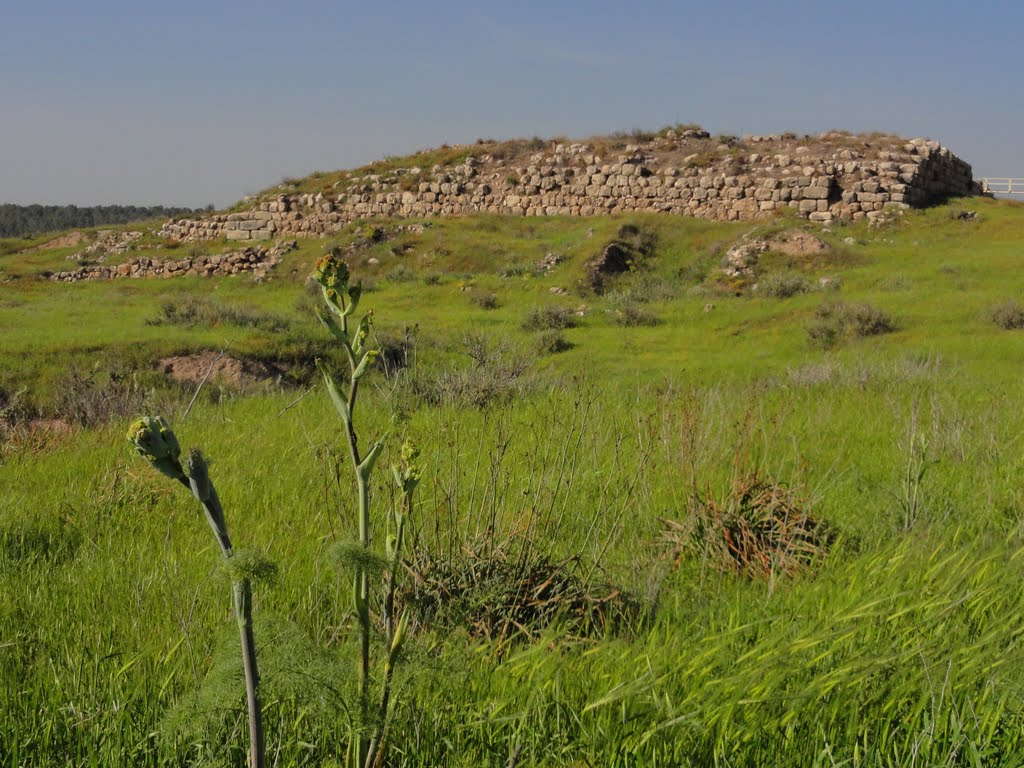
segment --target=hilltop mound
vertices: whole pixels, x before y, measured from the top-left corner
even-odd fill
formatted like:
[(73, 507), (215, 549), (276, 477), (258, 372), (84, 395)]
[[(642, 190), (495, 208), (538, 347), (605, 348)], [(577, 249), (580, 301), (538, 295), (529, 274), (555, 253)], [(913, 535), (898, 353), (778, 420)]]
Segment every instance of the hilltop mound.
[(355, 171), (321, 174), (284, 184), (255, 198), (244, 211), (169, 222), (160, 234), (182, 240), (218, 238), (245, 240), (283, 236), (313, 236), (332, 232), (359, 218), (454, 216), (485, 212), (506, 215), (592, 215), (617, 212), (652, 211), (722, 220), (743, 220), (767, 217), (789, 207), (817, 222), (880, 217), (886, 207), (923, 206), (948, 197), (978, 194), (970, 166), (935, 141), (882, 134), (855, 135), (839, 131), (801, 137), (791, 134), (745, 137), (712, 136), (699, 128), (688, 127), (651, 134), (598, 138), (580, 142), (544, 141), (481, 142), (386, 160)]

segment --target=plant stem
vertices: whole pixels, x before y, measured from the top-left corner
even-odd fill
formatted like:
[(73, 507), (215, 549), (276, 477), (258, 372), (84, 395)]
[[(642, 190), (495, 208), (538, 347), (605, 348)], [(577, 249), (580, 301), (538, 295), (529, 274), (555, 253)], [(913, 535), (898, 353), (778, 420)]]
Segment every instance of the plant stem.
[[(360, 469), (361, 459), (354, 424), (354, 415), (358, 391), (358, 382), (354, 375), (357, 362), (350, 346), (344, 344), (352, 373), (348, 398), (348, 417), (346, 429), (351, 459), (357, 483), (359, 537), (361, 546), (368, 551), (370, 544), (369, 493), (368, 479)], [(363, 567), (357, 566), (353, 584), (360, 636), (359, 683), (360, 712), (364, 723), (369, 709), (368, 697), (370, 653), (369, 578)], [(363, 765), (369, 749), (368, 740), (360, 734), (354, 760), (359, 766)]]
[[(369, 675), (370, 637), (369, 601), (369, 580), (364, 568), (358, 567), (356, 576), (359, 599), (358, 604), (359, 610), (361, 663), (360, 672), (360, 694), (365, 706)], [(369, 490), (367, 480), (357, 473), (360, 544), (368, 550), (370, 546), (369, 521)]]
[(265, 747), (261, 713), (262, 707), (258, 689), (259, 679), (256, 657), (256, 651), (252, 625), (252, 591), (249, 579), (243, 579), (233, 583), (234, 605), (240, 633), (243, 667), (246, 685), (250, 738), (250, 768), (264, 768), (265, 760)]
[[(246, 688), (250, 743), (249, 768), (265, 768), (265, 753), (264, 732), (262, 724), (262, 706), (259, 691), (259, 677), (252, 621), (252, 595), (251, 582), (247, 577), (233, 582), (232, 586), (234, 610), (239, 628), (243, 667)], [(227, 530), (223, 510), (216, 491), (211, 481), (207, 498), (201, 501), (207, 518), (225, 558), (232, 557), (232, 546)]]

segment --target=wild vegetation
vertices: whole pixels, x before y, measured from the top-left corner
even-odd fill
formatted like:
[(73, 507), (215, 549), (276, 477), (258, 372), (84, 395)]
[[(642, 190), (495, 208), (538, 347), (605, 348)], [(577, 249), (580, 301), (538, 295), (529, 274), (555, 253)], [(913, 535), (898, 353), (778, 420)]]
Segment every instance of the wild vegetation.
[[(135, 414), (163, 413), (187, 442), (202, 446), (231, 525), (233, 552), (263, 552), (277, 574), (251, 593), (267, 765), (332, 766), (366, 760), (375, 739), (387, 765), (1014, 766), (1023, 763), (1024, 500), (1020, 457), (1022, 380), (1014, 364), (1024, 339), (1016, 330), (1024, 283), (1018, 268), (1024, 207), (996, 200), (962, 200), (975, 218), (950, 217), (948, 206), (912, 213), (882, 227), (852, 225), (818, 233), (832, 248), (808, 261), (762, 259), (755, 282), (772, 290), (739, 290), (719, 277), (719, 260), (751, 226), (666, 217), (437, 220), (419, 233), (354, 225), (334, 239), (304, 241), (262, 284), (243, 277), (54, 284), (43, 278), (69, 251), (0, 249), (0, 328), (0, 764), (19, 766), (243, 766), (249, 750), (246, 686), (228, 584), (270, 569), (261, 558), (215, 567), (224, 549), (195, 519), (203, 505), (133, 457), (122, 436)], [(376, 323), (348, 327), (327, 307), (327, 328), (315, 319), (329, 274), (309, 282), (320, 258), (341, 252)], [(203, 367), (194, 381), (171, 381), (158, 361), (198, 353), (281, 364), (289, 374), (241, 384)], [(592, 287), (592, 260), (629, 225), (651, 250), (635, 266)], [(369, 453), (393, 471), (358, 474)], [(340, 398), (333, 400), (315, 366), (318, 358)], [(808, 226), (795, 220), (769, 223), (772, 229)]]

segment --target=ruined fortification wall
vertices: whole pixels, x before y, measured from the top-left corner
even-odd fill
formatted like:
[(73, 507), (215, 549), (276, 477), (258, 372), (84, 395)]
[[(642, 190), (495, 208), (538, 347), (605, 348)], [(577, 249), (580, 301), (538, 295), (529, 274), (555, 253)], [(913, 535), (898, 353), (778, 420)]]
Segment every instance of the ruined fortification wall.
[(700, 130), (613, 148), (607, 142), (551, 144), (547, 150), (506, 160), (486, 153), (473, 155), (471, 146), (462, 162), (446, 166), (392, 168), (380, 173), (350, 173), (325, 194), (279, 194), (259, 201), (249, 210), (200, 219), (169, 221), (160, 234), (184, 241), (224, 237), (239, 241), (328, 234), (360, 218), (457, 216), (478, 213), (532, 216), (555, 215), (588, 216), (617, 212), (650, 211), (722, 220), (745, 220), (767, 217), (786, 207), (820, 223), (878, 217), (888, 207), (918, 207), (940, 198), (980, 193), (970, 166), (934, 141), (830, 133), (815, 137), (757, 136), (723, 142)]
[(238, 251), (223, 254), (201, 255), (179, 259), (155, 259), (142, 256), (115, 265), (97, 264), (88, 264), (73, 270), (54, 272), (49, 279), (58, 282), (75, 282), (87, 280), (105, 280), (121, 278), (170, 278), (184, 276), (212, 277), (250, 274), (257, 279), (263, 279), (271, 269), (280, 263), (282, 256), (298, 246), (292, 241), (279, 244), (270, 248), (263, 246), (248, 246)]

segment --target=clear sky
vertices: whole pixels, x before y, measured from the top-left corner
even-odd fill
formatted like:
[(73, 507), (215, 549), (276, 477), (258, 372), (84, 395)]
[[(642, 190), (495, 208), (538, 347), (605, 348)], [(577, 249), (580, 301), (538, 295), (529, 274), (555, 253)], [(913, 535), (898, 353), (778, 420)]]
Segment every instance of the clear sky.
[(0, 203), (225, 205), (290, 176), (359, 165), (385, 156), (477, 138), (574, 137), (693, 121), (716, 133), (816, 132), (829, 129), (880, 130), (938, 139), (974, 166), (976, 176), (1024, 176), (1024, 4), (1018, 0), (857, 0), (853, 2), (778, 0), (605, 2), (452, 0), (376, 2), (222, 1), (0, 0)]

